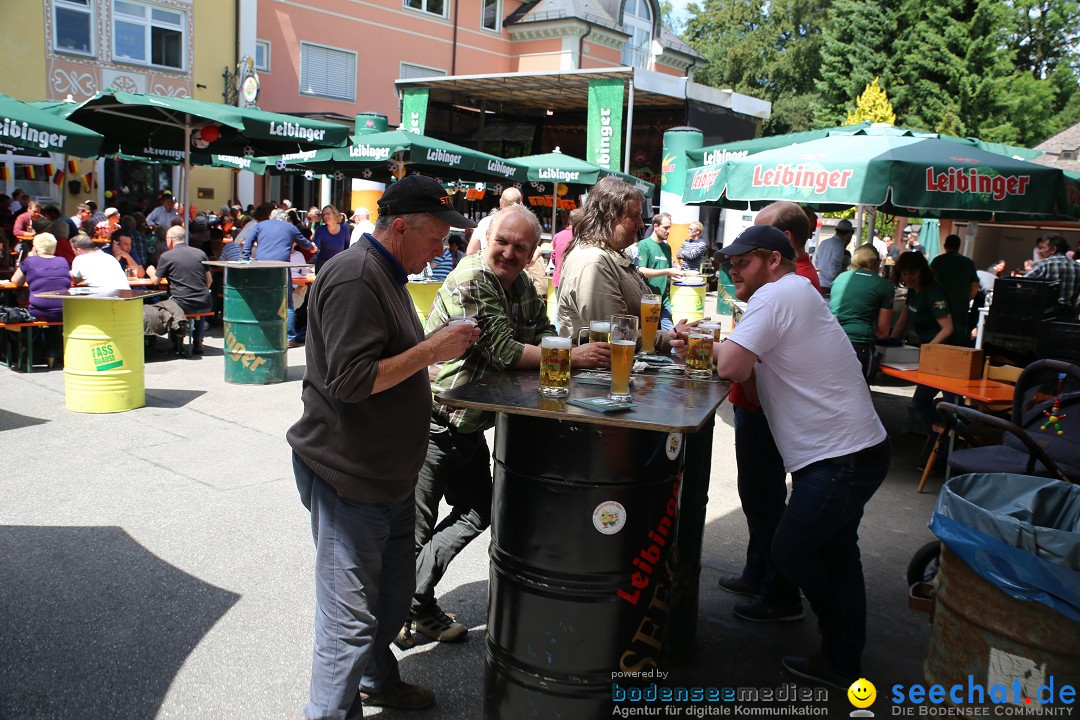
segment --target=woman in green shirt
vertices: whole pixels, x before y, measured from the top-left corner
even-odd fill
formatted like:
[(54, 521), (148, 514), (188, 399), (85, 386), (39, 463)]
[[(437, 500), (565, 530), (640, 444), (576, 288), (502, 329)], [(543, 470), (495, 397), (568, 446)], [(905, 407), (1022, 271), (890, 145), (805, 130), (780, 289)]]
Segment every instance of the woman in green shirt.
[[(900, 338), (910, 322), (920, 344), (941, 344), (946, 342), (954, 332), (950, 308), (944, 290), (936, 282), (925, 256), (918, 252), (906, 252), (901, 254), (894, 268), (894, 282), (907, 288), (907, 301), (891, 334), (892, 338)], [(936, 440), (933, 425), (944, 421), (934, 405), (933, 401), (939, 390), (923, 385), (917, 385), (913, 397), (912, 406), (923, 422), (932, 440)], [(955, 395), (947, 393), (942, 396), (946, 402), (955, 402)]]
[(863, 244), (854, 251), (850, 268), (835, 279), (829, 296), (830, 309), (849, 338), (863, 367), (864, 375), (869, 383), (872, 372), (877, 368), (873, 362), (875, 337), (888, 337), (890, 330), (895, 289), (892, 284), (879, 275), (880, 257), (877, 250), (870, 244)]

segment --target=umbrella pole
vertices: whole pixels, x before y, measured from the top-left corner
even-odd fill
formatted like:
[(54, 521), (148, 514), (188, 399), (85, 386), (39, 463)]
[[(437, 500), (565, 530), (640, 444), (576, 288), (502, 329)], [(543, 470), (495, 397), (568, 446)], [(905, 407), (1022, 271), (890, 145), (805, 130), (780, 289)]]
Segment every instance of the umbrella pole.
[(191, 127), (190, 122), (184, 125), (184, 144), (185, 150), (184, 157), (183, 180), (182, 182), (184, 203), (183, 207), (185, 235), (190, 239), (190, 180), (191, 162), (190, 158), (191, 136)]
[(557, 213), (558, 201), (558, 181), (555, 181), (553, 188), (553, 194), (552, 217), (550, 231), (550, 235), (553, 237), (556, 232)]

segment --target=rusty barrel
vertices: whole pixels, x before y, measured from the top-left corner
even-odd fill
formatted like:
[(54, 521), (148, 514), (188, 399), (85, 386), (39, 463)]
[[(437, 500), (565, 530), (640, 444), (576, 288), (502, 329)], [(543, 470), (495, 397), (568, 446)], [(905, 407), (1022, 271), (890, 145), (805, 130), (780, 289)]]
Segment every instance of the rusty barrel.
[(679, 473), (684, 453), (680, 443), (672, 448), (667, 433), (557, 421), (505, 413), (498, 416), (495, 447), (488, 624), (486, 634), (484, 716), (489, 719), (610, 717), (618, 689), (649, 683), (651, 671), (665, 664), (681, 494)]
[(236, 384), (259, 385), (286, 381), (287, 370), (286, 313), (287, 308), (288, 268), (227, 267), (225, 275), (224, 302), (224, 378), (226, 382)]
[[(969, 681), (987, 688), (996, 685), (1006, 685), (1011, 693), (1015, 678), (1021, 678), (1025, 693), (1032, 696), (1053, 677), (1056, 688), (1080, 678), (1080, 626), (1046, 605), (1012, 598), (981, 577), (958, 556), (943, 546), (937, 580), (938, 585), (933, 617), (929, 653), (924, 665), (924, 676), (927, 682), (948, 687), (958, 684), (967, 689)], [(990, 697), (986, 697), (983, 706), (994, 705)]]

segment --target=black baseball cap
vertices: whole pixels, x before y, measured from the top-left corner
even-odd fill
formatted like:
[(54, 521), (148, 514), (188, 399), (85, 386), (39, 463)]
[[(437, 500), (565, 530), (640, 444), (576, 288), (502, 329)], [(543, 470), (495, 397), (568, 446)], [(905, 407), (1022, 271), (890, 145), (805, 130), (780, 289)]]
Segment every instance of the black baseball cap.
[(795, 258), (794, 250), (788, 237), (785, 233), (770, 225), (754, 225), (743, 232), (730, 244), (722, 249), (718, 254), (723, 256), (724, 261), (732, 257), (742, 255), (757, 249), (762, 249), (779, 252), (784, 258), (791, 260)]
[(384, 192), (378, 203), (379, 215), (401, 215), (415, 213), (427, 213), (457, 228), (476, 228), (475, 223), (453, 209), (450, 196), (446, 192), (441, 184), (433, 178), (418, 174), (411, 174), (390, 185)]

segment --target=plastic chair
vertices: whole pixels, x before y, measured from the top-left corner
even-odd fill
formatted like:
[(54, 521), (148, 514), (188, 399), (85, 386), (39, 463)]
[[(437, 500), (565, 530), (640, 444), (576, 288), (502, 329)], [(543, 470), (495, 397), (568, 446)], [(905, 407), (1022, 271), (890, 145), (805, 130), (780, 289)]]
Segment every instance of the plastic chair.
[[(990, 472), (1023, 474), (1056, 478), (1068, 482), (1080, 482), (1080, 366), (1054, 360), (1039, 360), (1026, 367), (1015, 385), (1011, 417), (1007, 420), (973, 409), (946, 403), (939, 404), (938, 409), (946, 416), (946, 425), (955, 427), (958, 434), (970, 444), (971, 448), (954, 451), (947, 460), (954, 473)], [(1002, 433), (1002, 444), (985, 446), (978, 439), (979, 427), (986, 427)], [(1060, 403), (1060, 432), (1050, 424), (1048, 415), (1056, 398)]]

